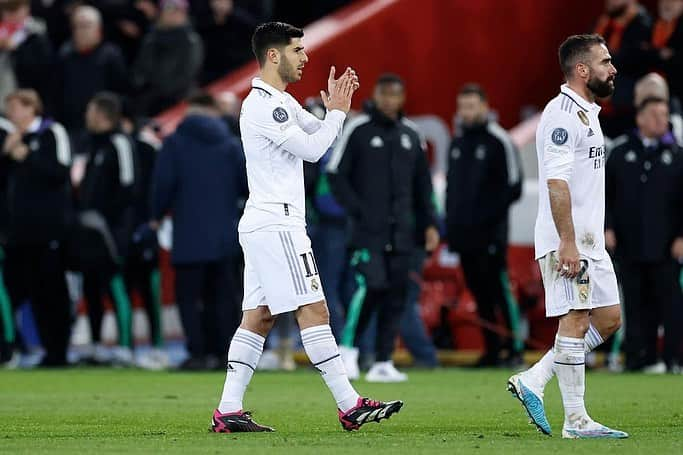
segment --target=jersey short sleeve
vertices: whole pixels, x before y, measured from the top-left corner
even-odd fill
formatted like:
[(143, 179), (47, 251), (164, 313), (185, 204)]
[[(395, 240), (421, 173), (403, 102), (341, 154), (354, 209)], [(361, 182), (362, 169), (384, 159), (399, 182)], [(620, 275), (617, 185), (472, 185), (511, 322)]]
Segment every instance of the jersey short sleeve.
[(571, 178), (576, 151), (579, 141), (579, 130), (575, 120), (568, 114), (562, 111), (560, 112), (551, 112), (542, 126), (543, 165), (547, 179), (560, 179), (568, 182)]
[(270, 140), (277, 146), (279, 146), (292, 136), (297, 128), (296, 114), (290, 106), (264, 101), (260, 103), (254, 102), (244, 110), (244, 120), (246, 120), (246, 127)]

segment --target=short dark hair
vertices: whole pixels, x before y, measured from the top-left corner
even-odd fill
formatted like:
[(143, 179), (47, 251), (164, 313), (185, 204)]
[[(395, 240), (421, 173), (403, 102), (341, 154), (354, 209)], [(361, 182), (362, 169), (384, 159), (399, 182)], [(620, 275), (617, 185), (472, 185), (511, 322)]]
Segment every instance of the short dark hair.
[(458, 96), (469, 95), (476, 95), (480, 97), (481, 101), (487, 101), (487, 97), (486, 93), (482, 87), (478, 84), (474, 83), (466, 83), (461, 89)]
[(591, 49), (595, 45), (606, 44), (605, 38), (597, 34), (581, 34), (569, 36), (560, 46), (558, 51), (559, 63), (565, 78), (571, 77), (575, 66), (578, 62), (586, 59)]
[(90, 101), (113, 125), (118, 125), (121, 119), (122, 113), (122, 102), (120, 96), (112, 92), (103, 91), (95, 94)]
[(32, 107), (36, 116), (42, 115), (43, 111), (43, 105), (40, 97), (37, 91), (33, 89), (18, 89), (9, 93), (6, 97), (5, 102), (12, 100), (16, 100), (24, 106), (28, 106)]
[(196, 90), (190, 94), (187, 100), (188, 105), (198, 107), (214, 109), (219, 110), (218, 104), (215, 98), (208, 92), (204, 90)]
[(663, 103), (667, 105), (668, 107), (668, 101), (663, 98), (655, 96), (649, 96), (644, 99), (637, 107), (637, 112), (639, 113), (643, 111), (648, 105), (652, 104)]
[(268, 49), (273, 47), (280, 48), (289, 45), (293, 38), (300, 38), (304, 36), (304, 31), (287, 23), (279, 22), (269, 22), (258, 25), (252, 36), (252, 50), (260, 66), (264, 65), (266, 58), (266, 53)]
[(402, 78), (398, 75), (394, 73), (382, 73), (378, 78), (375, 85), (379, 86), (391, 84), (399, 84), (403, 88), (405, 88), (405, 84)]

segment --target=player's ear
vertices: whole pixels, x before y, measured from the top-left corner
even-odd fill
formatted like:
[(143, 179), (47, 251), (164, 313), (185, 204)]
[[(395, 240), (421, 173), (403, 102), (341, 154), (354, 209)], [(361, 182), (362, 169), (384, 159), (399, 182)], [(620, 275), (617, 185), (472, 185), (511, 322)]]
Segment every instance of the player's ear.
[(267, 52), (267, 58), (271, 63), (275, 64), (279, 64), (280, 58), (280, 53), (278, 49), (276, 48), (269, 48)]
[(589, 70), (588, 65), (582, 62), (578, 62), (580, 63), (577, 63), (576, 68), (577, 74), (581, 77), (588, 77), (589, 75)]

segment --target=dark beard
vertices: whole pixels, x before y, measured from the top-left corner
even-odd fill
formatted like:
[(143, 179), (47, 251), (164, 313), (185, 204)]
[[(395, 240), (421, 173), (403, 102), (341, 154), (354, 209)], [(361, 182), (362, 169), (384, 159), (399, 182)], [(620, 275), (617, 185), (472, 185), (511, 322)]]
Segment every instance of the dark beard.
[(283, 82), (288, 83), (292, 83), (298, 80), (295, 68), (285, 59), (283, 59), (278, 67), (278, 73)]
[(605, 80), (607, 81), (602, 81), (597, 78), (591, 78), (587, 84), (588, 89), (598, 98), (605, 98), (613, 94), (614, 90), (614, 86), (610, 84), (611, 79)]

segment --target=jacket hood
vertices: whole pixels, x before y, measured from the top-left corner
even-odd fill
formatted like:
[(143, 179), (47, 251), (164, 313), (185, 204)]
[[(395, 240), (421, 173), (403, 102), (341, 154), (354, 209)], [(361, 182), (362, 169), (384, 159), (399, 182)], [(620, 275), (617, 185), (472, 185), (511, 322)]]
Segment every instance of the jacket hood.
[(190, 138), (209, 144), (214, 144), (225, 141), (225, 139), (231, 137), (231, 133), (223, 121), (219, 118), (211, 117), (206, 115), (196, 114), (190, 114), (182, 121), (177, 130), (177, 134), (183, 137)]

